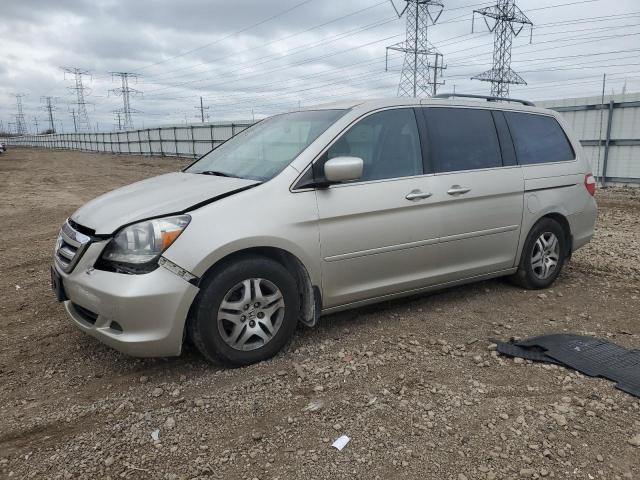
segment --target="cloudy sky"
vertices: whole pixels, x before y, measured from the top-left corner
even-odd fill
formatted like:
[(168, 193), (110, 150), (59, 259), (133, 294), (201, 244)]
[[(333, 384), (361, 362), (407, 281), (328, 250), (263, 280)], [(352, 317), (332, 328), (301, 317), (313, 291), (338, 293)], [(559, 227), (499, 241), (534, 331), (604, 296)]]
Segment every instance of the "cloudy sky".
[[(385, 47), (403, 40), (406, 20), (398, 18), (389, 0), (318, 1), (286, 0), (3, 0), (0, 15), (0, 121), (5, 129), (16, 117), (16, 94), (22, 94), (27, 128), (33, 133), (36, 118), (42, 130), (48, 119), (42, 108), (42, 96), (54, 96), (56, 129), (68, 132), (74, 130), (70, 111), (74, 107), (73, 76), (65, 75), (61, 67), (78, 67), (91, 73), (82, 79), (87, 89), (88, 114), (93, 130), (113, 130), (116, 110), (122, 107), (122, 98), (108, 90), (121, 86), (110, 72), (131, 72), (140, 75), (129, 84), (141, 93), (131, 97), (136, 128), (199, 121), (198, 106), (202, 95), (209, 121), (258, 118), (303, 106), (354, 97), (395, 96), (404, 54), (393, 51), (385, 71)], [(529, 84), (510, 88), (512, 96), (537, 100), (600, 94), (603, 72), (608, 74), (607, 93), (640, 91), (640, 3), (636, 0), (519, 0), (518, 5), (535, 24), (532, 38), (526, 29), (514, 41), (512, 66)], [(436, 25), (428, 28), (429, 39), (444, 55), (446, 67), (442, 91), (488, 94), (491, 86), (468, 78), (491, 67), (493, 38), (478, 16), (471, 34), (472, 10), (493, 4), (471, 0), (443, 0), (444, 10)], [(405, 0), (394, 0), (399, 7)]]

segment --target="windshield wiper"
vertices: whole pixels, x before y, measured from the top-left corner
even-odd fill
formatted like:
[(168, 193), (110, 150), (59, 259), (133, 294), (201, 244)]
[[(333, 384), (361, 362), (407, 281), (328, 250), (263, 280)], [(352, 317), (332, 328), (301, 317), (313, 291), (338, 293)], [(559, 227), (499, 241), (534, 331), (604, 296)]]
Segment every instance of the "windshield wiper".
[(211, 170), (207, 170), (205, 171), (199, 172), (200, 174), (216, 176), (234, 178), (241, 178), (224, 172)]

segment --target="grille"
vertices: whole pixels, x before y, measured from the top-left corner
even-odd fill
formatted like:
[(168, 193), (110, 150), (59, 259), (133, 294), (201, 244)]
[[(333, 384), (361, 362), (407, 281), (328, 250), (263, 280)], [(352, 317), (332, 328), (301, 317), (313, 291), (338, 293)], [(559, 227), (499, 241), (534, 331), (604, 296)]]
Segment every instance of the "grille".
[(84, 252), (91, 242), (91, 237), (77, 231), (66, 220), (61, 229), (56, 244), (54, 259), (57, 264), (64, 272), (71, 272)]

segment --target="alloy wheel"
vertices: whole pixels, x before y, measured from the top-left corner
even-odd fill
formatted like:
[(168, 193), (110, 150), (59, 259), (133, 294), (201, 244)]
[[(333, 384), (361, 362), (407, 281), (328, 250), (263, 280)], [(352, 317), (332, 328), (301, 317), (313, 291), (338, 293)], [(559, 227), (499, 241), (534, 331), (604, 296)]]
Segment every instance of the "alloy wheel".
[(227, 292), (220, 305), (217, 315), (217, 325), (221, 336), (225, 343), (234, 349), (244, 351), (254, 350), (262, 347), (272, 340), (280, 328), (284, 319), (285, 307), (283, 295), (276, 285), (268, 280), (260, 278), (251, 278), (238, 283)]
[(538, 238), (534, 244), (531, 255), (531, 264), (532, 270), (535, 276), (542, 280), (549, 278), (556, 271), (560, 257), (560, 242), (554, 233), (550, 232), (545, 232)]

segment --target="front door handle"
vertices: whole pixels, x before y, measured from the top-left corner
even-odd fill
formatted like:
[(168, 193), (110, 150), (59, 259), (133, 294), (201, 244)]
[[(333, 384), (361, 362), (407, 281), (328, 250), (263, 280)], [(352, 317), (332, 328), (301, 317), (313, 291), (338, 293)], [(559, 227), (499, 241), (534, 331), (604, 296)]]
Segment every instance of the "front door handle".
[(423, 192), (419, 190), (415, 189), (417, 190), (413, 190), (408, 194), (404, 197), (408, 200), (413, 201), (420, 200), (428, 198), (432, 196), (432, 193), (427, 192)]
[(463, 187), (459, 185), (454, 185), (450, 187), (450, 189), (446, 192), (450, 195), (454, 195), (465, 194), (472, 190), (471, 189), (467, 187)]

